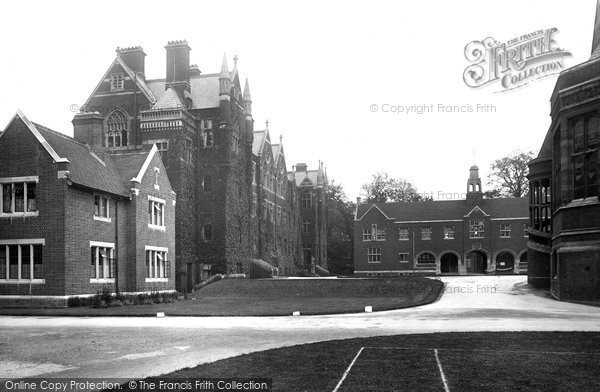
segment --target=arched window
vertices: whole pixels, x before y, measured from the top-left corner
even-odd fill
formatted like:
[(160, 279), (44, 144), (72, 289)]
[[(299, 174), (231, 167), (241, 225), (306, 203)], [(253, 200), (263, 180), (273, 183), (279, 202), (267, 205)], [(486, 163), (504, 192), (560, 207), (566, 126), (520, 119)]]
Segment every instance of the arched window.
[(435, 256), (431, 253), (424, 253), (418, 256), (417, 263), (420, 264), (435, 264)]
[(105, 143), (106, 147), (115, 147), (126, 146), (128, 145), (129, 127), (129, 117), (122, 111), (117, 109), (110, 113), (106, 120), (105, 127)]
[(573, 128), (573, 147), (575, 152), (578, 152), (582, 150), (584, 145), (584, 124), (583, 120), (578, 120), (575, 124)]

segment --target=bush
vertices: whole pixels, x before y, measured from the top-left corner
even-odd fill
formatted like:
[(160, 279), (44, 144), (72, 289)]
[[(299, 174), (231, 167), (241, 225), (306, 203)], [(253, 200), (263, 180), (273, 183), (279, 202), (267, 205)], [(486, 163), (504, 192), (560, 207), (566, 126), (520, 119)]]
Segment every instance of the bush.
[(263, 260), (259, 259), (254, 259), (250, 261), (249, 274), (250, 279), (268, 278), (272, 278), (276, 273), (277, 269), (268, 263)]
[(106, 306), (110, 306), (111, 303), (113, 299), (112, 293), (107, 286), (104, 286), (102, 290), (102, 292), (100, 296), (101, 301), (103, 301), (104, 302)]

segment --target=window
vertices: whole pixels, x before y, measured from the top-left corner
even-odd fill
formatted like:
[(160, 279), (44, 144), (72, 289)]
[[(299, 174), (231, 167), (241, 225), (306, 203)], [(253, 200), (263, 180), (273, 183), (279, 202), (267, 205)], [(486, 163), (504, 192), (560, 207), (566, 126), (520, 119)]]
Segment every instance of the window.
[(511, 224), (501, 224), (500, 227), (500, 237), (503, 238), (510, 238), (511, 236)]
[(171, 270), (170, 263), (167, 258), (168, 252), (167, 248), (163, 248), (146, 246), (146, 282), (149, 282), (161, 280), (165, 280), (171, 277)]
[(469, 228), (470, 238), (473, 239), (484, 238), (484, 221), (481, 219), (473, 219), (469, 220)]
[(1, 207), (0, 212), (0, 216), (38, 216), (37, 205), (37, 187), (38, 177), (14, 177), (12, 178), (4, 178), (0, 179), (0, 201)]
[(209, 175), (204, 176), (204, 177), (202, 185), (203, 185), (203, 190), (207, 192), (211, 192), (212, 190), (212, 177)]
[(310, 233), (310, 230), (311, 222), (307, 220), (305, 220), (302, 225), (303, 227), (303, 233)]
[(444, 240), (450, 240), (455, 238), (455, 231), (454, 226), (445, 226), (444, 229)]
[(386, 239), (386, 228), (379, 228), (376, 226), (375, 225), (376, 239), (378, 241), (385, 241)]
[(148, 196), (149, 200), (149, 222), (148, 226), (152, 228), (164, 228), (165, 226), (164, 216), (165, 210), (165, 200), (160, 199), (152, 196)]
[(417, 263), (420, 264), (435, 264), (435, 257), (433, 254), (429, 253), (424, 253), (418, 256)]
[(399, 253), (398, 256), (398, 261), (401, 263), (405, 263), (409, 262), (409, 254), (407, 253)]
[(44, 278), (42, 251), (44, 243), (43, 239), (35, 240), (8, 240), (0, 241), (0, 280), (4, 283), (9, 283), (13, 282), (18, 283), (24, 282), (31, 283), (45, 283)]
[(402, 241), (408, 241), (409, 239), (409, 232), (408, 228), (399, 228), (399, 240)]
[(161, 157), (163, 160), (163, 162), (166, 158), (166, 154), (169, 148), (169, 144), (168, 141), (162, 141), (160, 142), (156, 142), (157, 150), (161, 156)]
[(257, 200), (258, 198), (256, 193), (253, 193), (252, 196), (252, 200), (251, 213), (252, 217), (253, 217), (257, 216), (258, 200)]
[(123, 91), (124, 87), (124, 75), (122, 74), (111, 74), (110, 79), (110, 86), (111, 92), (119, 91)]
[(305, 193), (303, 193), (301, 197), (301, 207), (304, 208), (312, 208), (312, 194), (307, 192)]
[(381, 261), (381, 248), (367, 248), (368, 263), (380, 263)]
[(103, 281), (109, 279), (114, 279), (114, 243), (90, 242), (91, 256), (91, 282), (102, 279)]
[(363, 232), (362, 237), (363, 237), (363, 241), (371, 241), (372, 239), (372, 233), (371, 228), (366, 228), (362, 230), (364, 231)]
[(105, 129), (105, 147), (113, 147), (128, 146), (128, 138), (129, 120), (127, 115), (122, 110), (115, 110), (106, 118)]
[(599, 140), (598, 117), (593, 115), (576, 119), (571, 126), (572, 129), (573, 147), (571, 158), (573, 166), (573, 184), (574, 190), (573, 199), (579, 199), (597, 196), (599, 195), (598, 186), (598, 158), (600, 139)]
[(204, 130), (208, 130), (213, 129), (213, 120), (211, 119), (202, 119), (201, 122), (201, 129)]
[(209, 129), (205, 130), (204, 131), (204, 147), (206, 148), (210, 148), (214, 146), (214, 138), (213, 131)]
[(528, 231), (529, 229), (528, 224), (523, 224), (524, 236), (525, 237), (527, 238), (528, 236)]
[(211, 241), (212, 239), (212, 224), (209, 223), (202, 226), (201, 233), (201, 235), (204, 241)]
[(424, 240), (431, 240), (432, 230), (432, 228), (430, 227), (422, 227), (421, 230), (421, 239)]
[(109, 212), (110, 206), (109, 199), (105, 197), (99, 196), (94, 196), (94, 220), (101, 220), (110, 222), (110, 210)]

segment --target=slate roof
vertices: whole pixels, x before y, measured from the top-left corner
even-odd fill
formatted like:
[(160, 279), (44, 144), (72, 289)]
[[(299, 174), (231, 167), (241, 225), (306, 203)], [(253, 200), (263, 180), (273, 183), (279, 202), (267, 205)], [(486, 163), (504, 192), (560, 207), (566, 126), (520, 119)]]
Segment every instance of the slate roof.
[[(219, 98), (220, 89), (219, 74), (202, 74), (198, 76), (192, 76), (190, 79), (192, 104), (192, 109), (202, 109), (219, 107), (220, 103)], [(165, 87), (166, 83), (165, 79), (156, 79), (146, 81), (147, 85), (157, 99), (160, 100), (165, 93)]]
[(261, 153), (262, 153), (263, 149), (264, 143), (268, 141), (268, 130), (260, 130), (258, 131), (254, 131), (253, 134), (253, 146), (252, 150), (254, 155), (257, 156)]
[(296, 186), (301, 186), (305, 179), (308, 178), (311, 182), (310, 186), (316, 186), (318, 183), (319, 171), (317, 170), (309, 170), (305, 172), (303, 171), (299, 171), (301, 172), (296, 171), (292, 173), (292, 179), (295, 180)]
[(31, 132), (37, 132), (41, 137), (40, 143), (46, 143), (62, 160), (66, 159), (69, 163), (69, 180), (73, 183), (89, 188), (117, 195), (128, 196), (131, 188), (130, 182), (132, 178), (136, 177), (148, 158), (150, 151), (144, 150), (137, 150), (120, 154), (108, 154), (101, 152), (92, 151), (88, 145), (80, 143), (68, 136), (36, 123), (29, 122), (27, 118), (19, 112), (15, 117), (20, 117), (27, 124), (34, 128)]
[[(372, 206), (376, 205), (388, 218), (401, 221), (423, 221), (446, 220), (455, 220), (462, 219), (466, 215), (474, 208), (473, 204), (464, 200), (442, 200), (440, 201), (430, 201), (407, 203), (365, 203), (358, 206), (357, 219), (361, 219)], [(492, 218), (517, 218), (528, 217), (528, 198), (505, 198), (503, 199), (483, 199), (476, 204), (481, 210)]]
[(185, 106), (181, 100), (177, 92), (173, 88), (169, 87), (153, 106), (152, 109), (155, 110), (174, 108), (185, 108)]

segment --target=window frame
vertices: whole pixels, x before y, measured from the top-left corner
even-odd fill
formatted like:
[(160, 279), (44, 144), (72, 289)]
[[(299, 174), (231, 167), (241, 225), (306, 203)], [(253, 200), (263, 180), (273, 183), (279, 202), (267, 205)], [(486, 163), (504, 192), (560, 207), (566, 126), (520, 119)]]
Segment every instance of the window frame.
[(512, 236), (512, 224), (508, 223), (510, 224), (500, 224), (500, 238), (511, 238)]
[[(96, 249), (94, 252), (94, 259), (89, 259), (94, 261), (94, 275), (90, 277), (90, 283), (98, 284), (111, 283), (115, 282), (114, 274), (115, 270), (116, 258), (114, 257), (115, 247), (114, 243), (95, 241), (90, 241), (90, 250)], [(100, 261), (101, 253), (101, 249), (104, 249), (107, 256), (102, 260), (108, 260), (107, 263)], [(102, 271), (102, 277), (100, 277), (100, 271)], [(106, 250), (110, 250), (107, 254)], [(108, 271), (108, 278), (106, 276)]]
[[(20, 177), (6, 177), (0, 178), (0, 218), (25, 217), (35, 217), (39, 216), (39, 191), (38, 193), (39, 176), (24, 176)], [(23, 211), (16, 211), (17, 198), (16, 197), (15, 185), (19, 185), (19, 184), (23, 186)], [(35, 199), (34, 210), (29, 211), (28, 184), (35, 184)], [(10, 212), (4, 212), (4, 202), (5, 196), (4, 187), (8, 185), (11, 189), (10, 196)]]
[[(166, 200), (149, 195), (148, 196), (149, 210), (150, 220), (147, 226), (151, 229), (165, 231), (166, 229), (165, 214)], [(160, 211), (160, 221), (157, 215), (156, 210)], [(160, 205), (160, 208), (155, 208)]]
[(110, 91), (113, 92), (119, 92), (124, 91), (125, 77), (124, 73), (111, 73), (110, 76), (109, 80), (110, 86)]
[[(484, 219), (469, 219), (469, 238), (472, 239), (484, 239), (485, 237), (485, 223)], [(476, 221), (480, 222), (480, 226), (478, 225), (477, 227), (481, 227), (481, 230), (477, 230), (476, 228), (476, 224), (472, 222), (476, 222)]]
[(455, 238), (455, 226), (444, 226), (443, 229), (443, 239), (446, 240), (454, 240)]
[(367, 262), (370, 264), (376, 264), (381, 263), (382, 259), (382, 248), (380, 247), (368, 247), (367, 250)]
[(171, 277), (171, 264), (168, 258), (168, 247), (149, 246), (145, 246), (145, 283), (160, 282), (168, 282)]
[[(9, 240), (0, 240), (0, 248), (4, 248), (4, 278), (0, 278), (0, 284), (45, 284), (44, 269), (44, 253), (45, 239), (11, 239)], [(10, 250), (13, 246), (17, 246), (17, 278), (12, 280), (10, 277), (11, 257)], [(23, 278), (23, 247), (29, 247), (29, 278)], [(35, 257), (36, 254), (35, 247), (41, 247), (41, 262), (37, 263)], [(42, 267), (41, 277), (36, 279), (35, 268), (35, 264), (43, 266)]]
[[(96, 194), (94, 196), (94, 212), (93, 219), (97, 221), (101, 221), (111, 223), (112, 219), (110, 215), (110, 203), (111, 199), (107, 196)], [(97, 213), (101, 212), (101, 205), (96, 203), (98, 200), (101, 204), (103, 200), (106, 202), (105, 211), (107, 216), (103, 216)]]
[(432, 226), (422, 226), (421, 229), (421, 240), (424, 241), (428, 241), (432, 239), (432, 232), (433, 234)]
[[(410, 254), (406, 252), (399, 252), (398, 255), (398, 262), (401, 263), (410, 263)], [(402, 256), (405, 256), (405, 260), (403, 260), (404, 257)]]
[(410, 232), (408, 227), (400, 227), (398, 230), (398, 237), (399, 241), (409, 241), (410, 239)]

